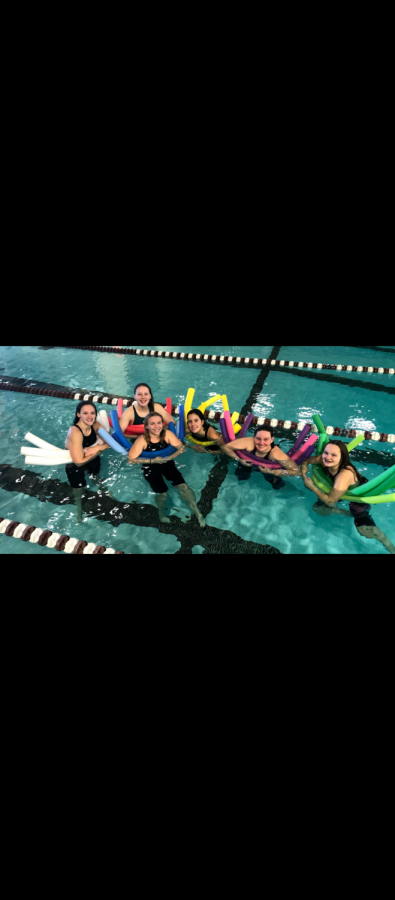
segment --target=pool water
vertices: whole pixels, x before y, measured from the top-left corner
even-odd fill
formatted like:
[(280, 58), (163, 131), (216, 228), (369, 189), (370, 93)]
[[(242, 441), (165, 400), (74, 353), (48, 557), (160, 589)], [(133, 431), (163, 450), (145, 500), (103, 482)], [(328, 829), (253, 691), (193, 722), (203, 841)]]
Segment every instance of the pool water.
[[(248, 470), (249, 478), (238, 481), (235, 461), (189, 451), (175, 462), (198, 500), (211, 532), (199, 528), (176, 488), (169, 486), (168, 509), (173, 524), (158, 531), (155, 499), (138, 466), (130, 467), (123, 456), (107, 450), (101, 457), (102, 488), (87, 478), (82, 524), (77, 523), (77, 511), (64, 467), (27, 466), (20, 450), (28, 431), (62, 448), (77, 405), (71, 400), (0, 391), (0, 515), (131, 553), (224, 552), (216, 548), (229, 531), (235, 552), (245, 552), (245, 540), (258, 549), (267, 544), (283, 553), (317, 554), (368, 553), (388, 553), (378, 541), (364, 539), (356, 530), (352, 520), (337, 514), (322, 518), (312, 511), (316, 496), (305, 489), (301, 478), (285, 479), (285, 487), (276, 492), (256, 470)], [(62, 348), (16, 347), (0, 347), (0, 379), (6, 381), (8, 375), (87, 391), (131, 396), (136, 382), (145, 381), (151, 386), (155, 400), (163, 402), (169, 395), (176, 406), (184, 400), (190, 386), (196, 387), (195, 406), (217, 393), (227, 394), (231, 411), (250, 411), (269, 418), (311, 421), (312, 414), (318, 413), (326, 425), (390, 433), (395, 433), (395, 377), (383, 374), (279, 369), (262, 370), (180, 360), (150, 358)], [(395, 346), (386, 351), (353, 347), (284, 347), (276, 348), (278, 358), (298, 361), (394, 367)], [(395, 462), (395, 445), (365, 441), (352, 457), (360, 473), (371, 479)], [(272, 346), (166, 347), (147, 345), (143, 348), (269, 358)], [(383, 504), (372, 508), (372, 516), (377, 524), (395, 544), (395, 504)], [(0, 553), (49, 553), (54, 551), (0, 535)], [(285, 452), (293, 445), (294, 437), (275, 440)]]

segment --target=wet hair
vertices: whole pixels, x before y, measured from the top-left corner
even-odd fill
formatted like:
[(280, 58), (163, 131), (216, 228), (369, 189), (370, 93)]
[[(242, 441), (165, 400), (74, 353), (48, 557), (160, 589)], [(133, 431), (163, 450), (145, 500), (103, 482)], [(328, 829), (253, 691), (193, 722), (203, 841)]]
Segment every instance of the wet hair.
[(96, 417), (96, 419), (98, 414), (95, 404), (89, 401), (81, 401), (77, 406), (76, 410), (76, 414), (73, 422), (73, 425), (77, 425), (80, 420), (78, 415), (77, 414), (81, 412), (82, 408), (86, 406), (91, 406), (94, 408)]
[(187, 416), (187, 420), (188, 419), (190, 415), (194, 414), (200, 418), (203, 423), (205, 420), (204, 414), (200, 410), (196, 408), (197, 409), (192, 409), (188, 412)]
[[(355, 467), (351, 462), (349, 456), (348, 448), (346, 444), (342, 441), (338, 440), (329, 440), (322, 451), (324, 452), (329, 444), (335, 445), (340, 450), (341, 458), (338, 473), (343, 469), (349, 467), (354, 471), (360, 481), (363, 481), (363, 476), (361, 476)], [(324, 464), (324, 469), (326, 468)]]
[(148, 444), (150, 442), (151, 438), (148, 427), (150, 419), (154, 417), (159, 417), (162, 421), (162, 428), (159, 439), (160, 441), (164, 440), (167, 428), (165, 423), (161, 414), (154, 411), (149, 413), (144, 420), (144, 436)]
[(154, 412), (154, 401), (152, 391), (149, 385), (145, 383), (138, 383), (134, 389), (134, 395), (135, 395), (138, 388), (142, 386), (146, 387), (149, 391), (151, 395), (151, 399), (148, 404), (148, 409), (149, 407), (150, 412)]

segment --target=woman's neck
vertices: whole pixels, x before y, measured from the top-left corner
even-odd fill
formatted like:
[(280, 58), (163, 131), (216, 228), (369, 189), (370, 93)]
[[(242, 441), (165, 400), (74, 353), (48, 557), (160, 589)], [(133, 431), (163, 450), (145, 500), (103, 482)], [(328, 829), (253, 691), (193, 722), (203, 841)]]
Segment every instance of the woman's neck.
[(340, 468), (340, 463), (337, 465), (327, 466), (328, 471), (333, 475), (336, 475), (338, 472)]
[(160, 441), (160, 435), (158, 436), (152, 435), (150, 432), (150, 442), (153, 443), (159, 443)]
[(89, 425), (86, 425), (80, 421), (77, 424), (81, 429), (85, 436), (89, 436), (89, 435), (91, 432), (93, 426)]
[(147, 410), (149, 411), (149, 404), (147, 404), (144, 406), (142, 406), (137, 400), (136, 403), (136, 407), (144, 411), (144, 413), (146, 409)]

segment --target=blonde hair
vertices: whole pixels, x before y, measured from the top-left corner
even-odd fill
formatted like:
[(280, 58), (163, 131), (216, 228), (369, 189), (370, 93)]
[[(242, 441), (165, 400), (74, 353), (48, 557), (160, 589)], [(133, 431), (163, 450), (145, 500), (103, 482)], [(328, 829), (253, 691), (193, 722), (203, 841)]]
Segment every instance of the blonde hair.
[(151, 439), (150, 433), (148, 428), (149, 420), (154, 417), (159, 417), (162, 421), (163, 426), (160, 435), (159, 441), (165, 440), (165, 436), (167, 428), (162, 416), (162, 415), (156, 412), (151, 412), (144, 418), (144, 436), (148, 444)]

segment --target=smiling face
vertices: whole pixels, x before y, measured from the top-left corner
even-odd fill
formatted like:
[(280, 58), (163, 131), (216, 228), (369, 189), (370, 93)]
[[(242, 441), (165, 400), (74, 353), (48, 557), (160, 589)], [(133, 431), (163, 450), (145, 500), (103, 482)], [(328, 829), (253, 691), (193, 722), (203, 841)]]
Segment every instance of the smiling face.
[(87, 404), (81, 408), (81, 412), (77, 414), (85, 427), (87, 428), (92, 426), (96, 419), (96, 415), (94, 407), (88, 404)]
[(148, 407), (148, 404), (151, 399), (151, 394), (149, 390), (146, 386), (139, 386), (136, 390), (134, 396), (140, 407), (144, 408)]
[(202, 421), (197, 415), (192, 413), (188, 415), (188, 419), (187, 419), (190, 432), (193, 434), (197, 434), (202, 428)]
[(322, 461), (325, 466), (333, 468), (340, 465), (341, 459), (341, 453), (339, 447), (333, 444), (329, 443), (325, 446), (322, 455)]
[(158, 415), (154, 415), (149, 419), (148, 426), (148, 430), (151, 435), (158, 438), (163, 428), (163, 421), (162, 417)]
[(273, 439), (272, 435), (268, 431), (262, 430), (255, 435), (254, 440), (256, 450), (260, 453), (265, 453), (270, 450)]

